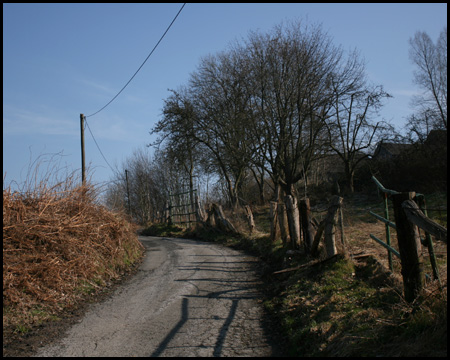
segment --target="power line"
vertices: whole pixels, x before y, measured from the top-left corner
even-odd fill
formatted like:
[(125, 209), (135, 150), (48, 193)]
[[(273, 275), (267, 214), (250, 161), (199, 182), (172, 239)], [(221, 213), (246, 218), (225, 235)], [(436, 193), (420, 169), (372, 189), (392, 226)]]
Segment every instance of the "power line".
[(89, 125), (86, 120), (86, 116), (84, 119), (85, 120), (85, 124), (87, 127), (98, 149), (103, 158), (113, 172), (114, 172), (114, 170), (107, 160), (100, 148), (89, 126)]
[(89, 115), (85, 117), (90, 117), (95, 115), (104, 109), (117, 98), (120, 94), (128, 85), (133, 79), (156, 49), (177, 18), (178, 16), (181, 12), (186, 4), (187, 3), (184, 3), (170, 24), (153, 49), (141, 65), (130, 79), (120, 91), (104, 106), (101, 109), (94, 113), (90, 115)]
[[(171, 27), (183, 9), (186, 3), (184, 3), (168, 27), (159, 40), (150, 53), (141, 65), (129, 80), (117, 94), (104, 106), (96, 112), (92, 114), (87, 116), (82, 116), (85, 123), (85, 127), (86, 125), (99, 151), (105, 161), (111, 170), (114, 172), (114, 170), (107, 160), (100, 148), (86, 120), (87, 117), (90, 117), (95, 115), (104, 109), (115, 100), (128, 85), (133, 79), (144, 65), (156, 49)], [(82, 145), (83, 149), (81, 150), (84, 151), (84, 146)], [(84, 126), (83, 127), (84, 130)]]

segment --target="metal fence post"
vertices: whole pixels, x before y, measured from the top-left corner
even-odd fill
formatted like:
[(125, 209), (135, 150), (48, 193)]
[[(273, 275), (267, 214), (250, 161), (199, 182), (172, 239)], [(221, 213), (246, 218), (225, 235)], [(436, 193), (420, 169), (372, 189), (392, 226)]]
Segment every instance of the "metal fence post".
[[(384, 196), (385, 212), (384, 210), (385, 219), (389, 221), (388, 199), (388, 194), (383, 192)], [(386, 241), (388, 246), (392, 246), (391, 245), (390, 228), (388, 224), (389, 223), (385, 223), (386, 235)], [(389, 267), (391, 271), (392, 272), (393, 272), (393, 268), (392, 255), (391, 251), (388, 250), (388, 257)]]

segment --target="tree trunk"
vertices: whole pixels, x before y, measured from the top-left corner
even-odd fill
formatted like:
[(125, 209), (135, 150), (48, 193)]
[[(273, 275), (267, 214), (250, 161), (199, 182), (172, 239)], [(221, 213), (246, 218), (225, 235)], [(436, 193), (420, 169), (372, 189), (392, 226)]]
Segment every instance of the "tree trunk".
[(295, 249), (300, 247), (300, 232), (299, 213), (296, 196), (288, 195), (285, 198), (286, 210), (287, 214), (291, 246)]
[(349, 175), (348, 181), (349, 183), (349, 190), (352, 195), (354, 192), (354, 173), (352, 170)]
[(264, 170), (262, 170), (260, 181), (258, 182), (259, 192), (259, 197), (260, 205), (261, 205), (265, 204), (264, 187), (264, 182), (265, 184), (264, 177)]
[(258, 177), (258, 175), (252, 167), (250, 167), (250, 169), (257, 184), (259, 193), (259, 203), (260, 205), (264, 205), (265, 204), (264, 189), (264, 169), (262, 169)]
[(346, 178), (348, 183), (347, 185), (348, 189), (352, 195), (354, 192), (354, 170), (353, 170), (349, 167), (351, 166), (350, 161), (351, 160), (347, 160), (345, 163), (345, 170)]
[(274, 194), (275, 196), (275, 200), (270, 202), (270, 221), (271, 227), (270, 238), (272, 242), (277, 240), (279, 234), (280, 228), (278, 222), (279, 214), (278, 207), (279, 209), (280, 188), (279, 184), (275, 184)]

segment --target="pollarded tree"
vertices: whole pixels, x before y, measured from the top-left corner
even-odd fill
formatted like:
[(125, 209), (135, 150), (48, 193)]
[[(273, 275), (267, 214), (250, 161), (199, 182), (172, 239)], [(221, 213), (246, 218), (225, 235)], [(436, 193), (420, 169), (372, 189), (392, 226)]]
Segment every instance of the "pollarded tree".
[(324, 124), (332, 105), (332, 93), (329, 86), (328, 75), (335, 70), (342, 56), (342, 51), (332, 45), (331, 40), (317, 27), (310, 28), (294, 22), (290, 27), (277, 26), (272, 33), (266, 34), (252, 33), (247, 43), (247, 51), (252, 67), (252, 104), (254, 125), (252, 128), (257, 146), (264, 156), (275, 184), (280, 184), (287, 195), (294, 195), (294, 185), (303, 178), (315, 156), (317, 147), (322, 145), (317, 142), (324, 130)]
[[(295, 184), (306, 176), (306, 173), (323, 145), (324, 124), (332, 107), (332, 96), (328, 76), (335, 71), (342, 58), (342, 51), (333, 45), (330, 38), (318, 27), (304, 26), (300, 23), (293, 23), (287, 26), (279, 25), (271, 32), (266, 34), (252, 33), (245, 45), (246, 52), (251, 75), (248, 85), (250, 94), (253, 125), (251, 129), (254, 147), (263, 157), (263, 162), (275, 185), (275, 202), (280, 199), (280, 187), (286, 195), (285, 201), (288, 208), (292, 199), (296, 197)], [(299, 239), (299, 234), (296, 228), (297, 219), (295, 213), (288, 213), (288, 220), (292, 243), (297, 246)]]

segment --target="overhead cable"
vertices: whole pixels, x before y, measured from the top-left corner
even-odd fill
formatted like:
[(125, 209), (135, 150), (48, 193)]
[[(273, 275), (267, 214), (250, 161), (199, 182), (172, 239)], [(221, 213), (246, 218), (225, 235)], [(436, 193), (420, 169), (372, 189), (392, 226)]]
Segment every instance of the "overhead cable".
[(86, 116), (85, 118), (85, 123), (96, 145), (100, 153), (105, 161), (113, 172), (114, 172), (114, 170), (107, 160), (100, 148), (90, 128), (88, 122), (87, 124)]
[(186, 4), (187, 3), (184, 3), (170, 24), (164, 33), (159, 40), (150, 53), (141, 65), (134, 74), (118, 93), (104, 106), (101, 109), (94, 113), (90, 115), (89, 115), (85, 117), (90, 117), (95, 115), (104, 109), (116, 99), (120, 94), (128, 85), (133, 79), (156, 49), (177, 18), (178, 16), (181, 12)]

